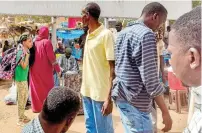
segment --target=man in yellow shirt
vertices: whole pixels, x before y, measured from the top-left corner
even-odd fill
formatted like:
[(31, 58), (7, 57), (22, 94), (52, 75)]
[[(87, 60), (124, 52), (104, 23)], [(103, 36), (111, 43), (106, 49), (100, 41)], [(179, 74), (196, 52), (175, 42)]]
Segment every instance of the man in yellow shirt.
[(114, 133), (113, 127), (112, 116), (111, 114), (113, 106), (111, 99), (111, 94), (112, 82), (114, 78), (114, 40), (112, 32), (104, 27), (98, 20), (101, 12), (99, 5), (95, 3), (88, 3), (82, 11), (82, 18), (83, 24), (89, 28), (87, 36), (84, 50), (83, 67), (83, 72), (81, 92), (83, 96), (83, 105), (86, 124), (87, 133)]

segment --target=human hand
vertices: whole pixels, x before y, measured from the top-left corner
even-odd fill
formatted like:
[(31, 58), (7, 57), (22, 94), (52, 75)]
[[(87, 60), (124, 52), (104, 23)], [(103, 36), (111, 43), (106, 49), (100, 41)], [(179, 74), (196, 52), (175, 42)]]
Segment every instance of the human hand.
[(172, 126), (172, 120), (170, 115), (169, 112), (168, 113), (164, 113), (162, 114), (163, 122), (163, 124), (166, 126), (161, 130), (164, 132), (169, 132), (167, 131), (171, 130)]
[(105, 101), (102, 108), (101, 113), (102, 111), (103, 116), (106, 116), (112, 113), (113, 107), (113, 101), (112, 103), (111, 99), (109, 99)]
[(59, 79), (61, 76), (62, 78), (62, 74), (61, 70), (58, 74)]

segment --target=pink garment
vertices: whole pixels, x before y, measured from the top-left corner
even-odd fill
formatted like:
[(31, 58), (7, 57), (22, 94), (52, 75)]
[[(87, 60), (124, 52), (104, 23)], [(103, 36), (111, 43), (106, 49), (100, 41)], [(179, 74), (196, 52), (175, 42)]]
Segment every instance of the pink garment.
[(43, 27), (41, 28), (40, 28), (38, 37), (36, 38), (35, 45), (35, 60), (33, 65), (30, 69), (30, 83), (31, 99), (32, 111), (35, 112), (40, 112), (42, 109), (44, 100), (45, 100), (49, 92), (54, 86), (53, 70), (55, 69), (58, 72), (60, 72), (60, 69), (58, 64), (55, 64), (56, 60), (56, 58), (53, 51), (53, 47), (51, 42), (52, 41), (48, 40), (49, 35), (49, 31), (47, 27)]

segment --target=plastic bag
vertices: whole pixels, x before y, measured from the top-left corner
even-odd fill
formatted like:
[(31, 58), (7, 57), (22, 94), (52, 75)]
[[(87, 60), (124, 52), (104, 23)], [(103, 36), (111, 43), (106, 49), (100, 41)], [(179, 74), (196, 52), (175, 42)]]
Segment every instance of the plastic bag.
[(7, 106), (8, 105), (13, 105), (17, 104), (17, 88), (15, 84), (13, 83), (10, 89), (9, 90), (9, 94), (5, 96), (4, 100)]

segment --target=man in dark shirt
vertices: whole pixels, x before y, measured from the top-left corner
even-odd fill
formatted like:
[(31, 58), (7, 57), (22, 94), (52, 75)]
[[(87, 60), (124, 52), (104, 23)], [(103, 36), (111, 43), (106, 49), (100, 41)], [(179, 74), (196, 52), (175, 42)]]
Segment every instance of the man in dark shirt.
[(65, 53), (64, 48), (64, 47), (61, 41), (58, 41), (58, 47), (55, 52), (55, 54), (64, 54)]

